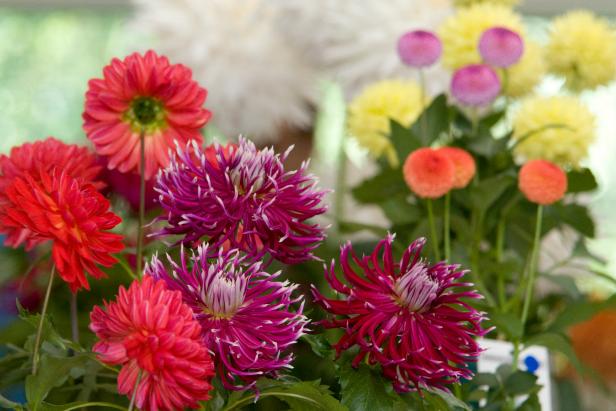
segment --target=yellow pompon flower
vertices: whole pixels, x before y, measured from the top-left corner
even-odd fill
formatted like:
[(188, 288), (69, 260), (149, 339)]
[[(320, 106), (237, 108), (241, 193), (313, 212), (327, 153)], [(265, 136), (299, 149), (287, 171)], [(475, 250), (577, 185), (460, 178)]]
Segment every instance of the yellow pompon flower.
[(513, 125), (514, 131), (513, 138), (518, 143), (515, 148), (515, 154), (525, 160), (542, 159), (550, 161), (560, 165), (577, 167), (588, 154), (588, 149), (595, 137), (595, 117), (581, 101), (571, 96), (555, 96), (553, 97), (534, 97), (524, 101), (514, 116)]
[(609, 25), (607, 21), (594, 15), (587, 11), (573, 11), (559, 17), (554, 20), (546, 50), (546, 58), (551, 72), (565, 77), (567, 87), (574, 91), (580, 91), (586, 89), (592, 89), (610, 82), (616, 77), (616, 34)]
[(519, 5), (521, 2), (521, 0), (454, 0), (454, 5), (459, 8), (464, 7), (468, 7), (474, 5), (474, 4), (487, 3), (502, 5), (512, 7)]
[(518, 33), (524, 39), (525, 35), (521, 17), (510, 8), (500, 5), (488, 3), (479, 3), (466, 8), (459, 9), (442, 24), (438, 31), (443, 45), (443, 64), (451, 69), (457, 69), (465, 65), (481, 63), (481, 57), (478, 50), (478, 43), (482, 33), (486, 30), (495, 26), (505, 27)]
[(414, 80), (383, 80), (367, 86), (349, 105), (347, 125), (349, 133), (356, 138), (360, 145), (365, 147), (375, 159), (385, 155), (392, 166), (397, 166), (399, 162), (394, 149), (388, 137), (390, 130), (390, 118), (407, 127), (417, 119), (423, 108), (421, 87)]
[(515, 98), (524, 96), (532, 92), (537, 85), (543, 78), (547, 70), (543, 51), (542, 47), (534, 41), (526, 41), (524, 45), (524, 52), (519, 62), (507, 69), (507, 80), (504, 84), (504, 95)]

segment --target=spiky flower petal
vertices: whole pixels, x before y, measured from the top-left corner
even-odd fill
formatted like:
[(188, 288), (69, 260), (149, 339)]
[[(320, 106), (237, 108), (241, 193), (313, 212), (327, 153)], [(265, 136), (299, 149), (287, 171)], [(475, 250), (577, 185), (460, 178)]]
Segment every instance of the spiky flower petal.
[(421, 257), (421, 250), (425, 243), (425, 239), (418, 239), (409, 246), (399, 261), (394, 260), (392, 246), (394, 237), (390, 235), (378, 243), (372, 254), (358, 259), (349, 243), (342, 247), (339, 261), (345, 282), (337, 278), (334, 261), (326, 271), (326, 279), (334, 290), (341, 295), (342, 299), (327, 299), (314, 287), (313, 292), (316, 301), (335, 317), (321, 322), (327, 328), (339, 328), (345, 333), (335, 346), (338, 354), (354, 346), (359, 347), (359, 352), (352, 362), (356, 366), (365, 360), (370, 364), (380, 364), (385, 377), (391, 379), (395, 390), (401, 392), (426, 388), (441, 388), (473, 375), (467, 364), (476, 360), (481, 350), (474, 338), (488, 332), (480, 326), (485, 315), (472, 307), (469, 302), (483, 297), (469, 288), (473, 285), (460, 280), (466, 271), (459, 270), (459, 265), (449, 265), (443, 262), (431, 265)]
[(208, 245), (201, 245), (193, 256), (188, 258), (182, 249), (179, 264), (167, 256), (171, 267), (169, 271), (155, 255), (145, 272), (155, 278), (164, 280), (170, 289), (179, 290), (182, 294), (184, 302), (191, 307), (196, 318), (202, 325), (205, 344), (215, 357), (219, 377), (227, 389), (246, 389), (253, 386), (260, 376), (276, 376), (280, 370), (291, 367), (293, 353), (284, 353), (303, 333), (308, 320), (303, 314), (303, 297), (292, 297), (297, 285), (276, 281), (280, 272), (271, 275), (263, 271), (260, 262), (248, 262), (238, 250), (220, 251), (216, 258), (209, 259)]
[(161, 235), (185, 235), (181, 242), (188, 243), (205, 240), (215, 249), (222, 247), (238, 248), (256, 258), (260, 258), (266, 254), (284, 263), (295, 263), (312, 258), (312, 251), (325, 237), (323, 228), (315, 223), (308, 223), (309, 219), (325, 212), (326, 208), (321, 202), (325, 192), (316, 187), (316, 178), (307, 172), (308, 162), (303, 163), (298, 170), (287, 171), (284, 166), (289, 150), (280, 156), (270, 148), (258, 150), (251, 141), (240, 138), (239, 145), (223, 147), (218, 144), (204, 151), (196, 143), (180, 148), (167, 169), (159, 175), (156, 189), (160, 195), (160, 203), (165, 212), (164, 220), (169, 224), (161, 231)]

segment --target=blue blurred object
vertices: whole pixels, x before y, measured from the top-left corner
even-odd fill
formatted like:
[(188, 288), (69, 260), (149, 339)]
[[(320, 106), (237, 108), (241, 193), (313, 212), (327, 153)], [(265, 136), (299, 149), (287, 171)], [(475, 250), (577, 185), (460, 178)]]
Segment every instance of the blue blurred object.
[(524, 358), (524, 363), (526, 367), (528, 372), (533, 373), (533, 374), (539, 369), (540, 365), (539, 361), (533, 356), (529, 355)]

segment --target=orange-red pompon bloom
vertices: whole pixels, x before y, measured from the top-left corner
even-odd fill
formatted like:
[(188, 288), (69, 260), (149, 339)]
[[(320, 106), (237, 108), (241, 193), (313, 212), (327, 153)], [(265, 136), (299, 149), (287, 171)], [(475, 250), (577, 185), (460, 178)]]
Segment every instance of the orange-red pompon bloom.
[(430, 148), (420, 148), (411, 153), (407, 158), (403, 167), (403, 175), (406, 182), (410, 189), (418, 196), (422, 198), (437, 198), (442, 196), (448, 192), (454, 187), (455, 177), (455, 166), (451, 159), (446, 155), (438, 150)]
[(519, 173), (518, 182), (518, 186), (520, 190), (530, 202), (544, 205), (548, 205), (559, 201), (564, 195), (567, 190), (567, 177), (564, 171), (556, 165), (546, 160), (532, 160), (523, 165)]
[(20, 229), (28, 229), (35, 244), (48, 240), (53, 240), (52, 256), (60, 277), (69, 285), (71, 291), (75, 292), (81, 288), (89, 289), (86, 273), (95, 278), (104, 277), (104, 273), (97, 265), (110, 266), (117, 262), (111, 254), (123, 250), (122, 236), (108, 231), (121, 222), (120, 218), (109, 210), (109, 201), (97, 191), (93, 184), (85, 184), (56, 168), (49, 174), (42, 171), (39, 181), (27, 174), (23, 177), (18, 177), (5, 191), (6, 200), (0, 210), (0, 231), (9, 232)]
[(454, 164), (455, 173), (453, 187), (459, 189), (466, 187), (475, 175), (476, 171), (476, 163), (470, 153), (463, 149), (456, 147), (441, 147), (437, 151), (446, 155)]
[(103, 363), (122, 366), (118, 379), (118, 391), (130, 397), (137, 386), (135, 406), (144, 411), (169, 411), (200, 407), (198, 402), (210, 399), (211, 379), (214, 374), (213, 362), (202, 340), (202, 330), (190, 307), (182, 302), (181, 292), (168, 290), (163, 282), (146, 275), (141, 281), (135, 280), (129, 288), (120, 287), (116, 301), (106, 302), (104, 308), (96, 306), (90, 314), (90, 328), (100, 340), (93, 346), (93, 351)]

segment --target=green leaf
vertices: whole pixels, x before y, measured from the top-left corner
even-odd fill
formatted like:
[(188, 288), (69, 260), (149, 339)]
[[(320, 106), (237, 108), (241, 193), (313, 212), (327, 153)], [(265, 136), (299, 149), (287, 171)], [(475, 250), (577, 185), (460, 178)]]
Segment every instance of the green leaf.
[(357, 369), (353, 368), (348, 365), (340, 367), (339, 373), (340, 377), (342, 404), (346, 406), (353, 411), (365, 410), (376, 411), (391, 411), (393, 407), (393, 397), (388, 394), (386, 390), (386, 383), (379, 374), (366, 365), (362, 363)]
[(536, 345), (545, 347), (552, 351), (560, 352), (567, 357), (572, 364), (579, 372), (583, 372), (584, 368), (577, 356), (568, 338), (561, 334), (552, 332), (548, 332), (540, 334), (531, 337), (525, 341), (525, 345), (528, 346)]
[(40, 411), (69, 411), (76, 410), (87, 409), (91, 407), (99, 407), (103, 409), (111, 409), (126, 410), (126, 407), (115, 404), (103, 402), (91, 402), (82, 401), (78, 402), (74, 402), (66, 404), (57, 405), (51, 404), (44, 402), (41, 403), (38, 409)]
[[(432, 100), (430, 104), (422, 113), (411, 128), (413, 134), (418, 137), (422, 146), (430, 146), (433, 142), (437, 140), (440, 135), (448, 132), (450, 127), (453, 111), (447, 104), (447, 98), (445, 94), (441, 94)], [(402, 162), (406, 156), (400, 158)]]
[(593, 238), (595, 235), (595, 227), (594, 222), (587, 208), (577, 204), (560, 204), (555, 206), (555, 209), (558, 213), (558, 218), (580, 233), (587, 237)]
[(390, 120), (390, 133), (389, 137), (396, 152), (397, 157), (400, 164), (404, 162), (407, 156), (413, 151), (421, 147), (422, 143), (413, 132), (411, 129), (406, 128), (402, 125), (394, 120)]
[(568, 182), (567, 187), (567, 193), (575, 193), (593, 191), (598, 188), (597, 182), (591, 170), (587, 168), (584, 168), (580, 170), (573, 170), (567, 173), (567, 178)]
[(382, 237), (386, 235), (388, 231), (387, 229), (379, 226), (361, 223), (357, 222), (345, 221), (339, 221), (339, 228), (341, 233), (346, 234), (353, 233), (365, 230), (373, 233), (380, 237)]
[(330, 358), (334, 351), (324, 335), (322, 334), (304, 334), (300, 339), (306, 342), (311, 346), (313, 352), (318, 356), (322, 358)]
[(383, 202), (391, 197), (402, 194), (409, 194), (410, 192), (403, 178), (401, 169), (396, 169), (386, 168), (380, 173), (369, 179), (365, 180), (358, 186), (352, 189), (352, 193), (356, 200), (365, 204), (378, 204)]
[(505, 391), (512, 395), (519, 395), (529, 393), (536, 385), (537, 377), (529, 372), (523, 371), (515, 371), (505, 379), (504, 383), (504, 387)]
[(490, 388), (497, 387), (499, 384), (498, 378), (494, 374), (488, 373), (477, 373), (474, 377), (472, 381), (476, 384), (482, 386), (480, 385), (484, 385), (490, 387)]
[(511, 339), (515, 339), (521, 337), (523, 333), (523, 325), (519, 317), (511, 313), (492, 312), (489, 316), (490, 321), (496, 326), (498, 330), (504, 333)]
[(424, 216), (418, 207), (409, 203), (406, 195), (402, 196), (391, 197), (381, 204), (383, 211), (390, 222), (394, 225), (400, 225), (413, 223), (418, 221)]
[(0, 394), (0, 408), (3, 408), (17, 410), (23, 410), (23, 406), (20, 404), (12, 401), (6, 398)]
[(568, 295), (574, 299), (579, 299), (582, 295), (576, 284), (575, 280), (571, 276), (562, 275), (542, 274), (542, 277), (547, 279), (553, 283), (561, 287), (564, 292)]
[[(43, 328), (41, 341), (49, 341), (56, 345), (64, 350), (71, 344), (61, 337), (59, 333), (55, 329), (48, 315), (43, 320)], [(26, 310), (17, 301), (17, 306), (19, 313), (19, 317), (30, 325), (35, 329), (37, 329), (40, 321), (41, 315), (40, 313), (30, 313)]]
[(470, 197), (471, 201), (476, 208), (483, 212), (487, 211), (495, 201), (499, 199), (508, 188), (514, 184), (516, 180), (513, 176), (503, 174), (485, 179), (470, 188)]
[(32, 411), (37, 411), (43, 401), (47, 396), (52, 388), (60, 386), (65, 382), (70, 373), (73, 368), (82, 367), (90, 359), (84, 355), (77, 355), (73, 357), (63, 357), (65, 358), (52, 357), (45, 354), (41, 356), (38, 372), (36, 376), (30, 375), (26, 378), (26, 397), (29, 405)]
[(541, 405), (539, 401), (538, 395), (536, 393), (532, 393), (534, 394), (529, 395), (527, 399), (515, 409), (518, 411), (541, 411)]
[(277, 395), (276, 397), (285, 402), (289, 405), (291, 410), (298, 411), (311, 411), (318, 409), (325, 411), (348, 411), (348, 409), (332, 396), (327, 386), (323, 385), (318, 380), (310, 382), (298, 382), (283, 388), (286, 395)]
[(554, 332), (565, 332), (571, 325), (588, 320), (600, 311), (609, 308), (616, 308), (616, 295), (613, 296), (602, 302), (577, 301), (569, 303), (561, 313), (555, 319), (549, 326), (549, 331)]
[(452, 393), (437, 389), (429, 389), (428, 391), (444, 400), (447, 405), (452, 409), (457, 409), (459, 408), (465, 410), (471, 411), (471, 407), (456, 397)]

